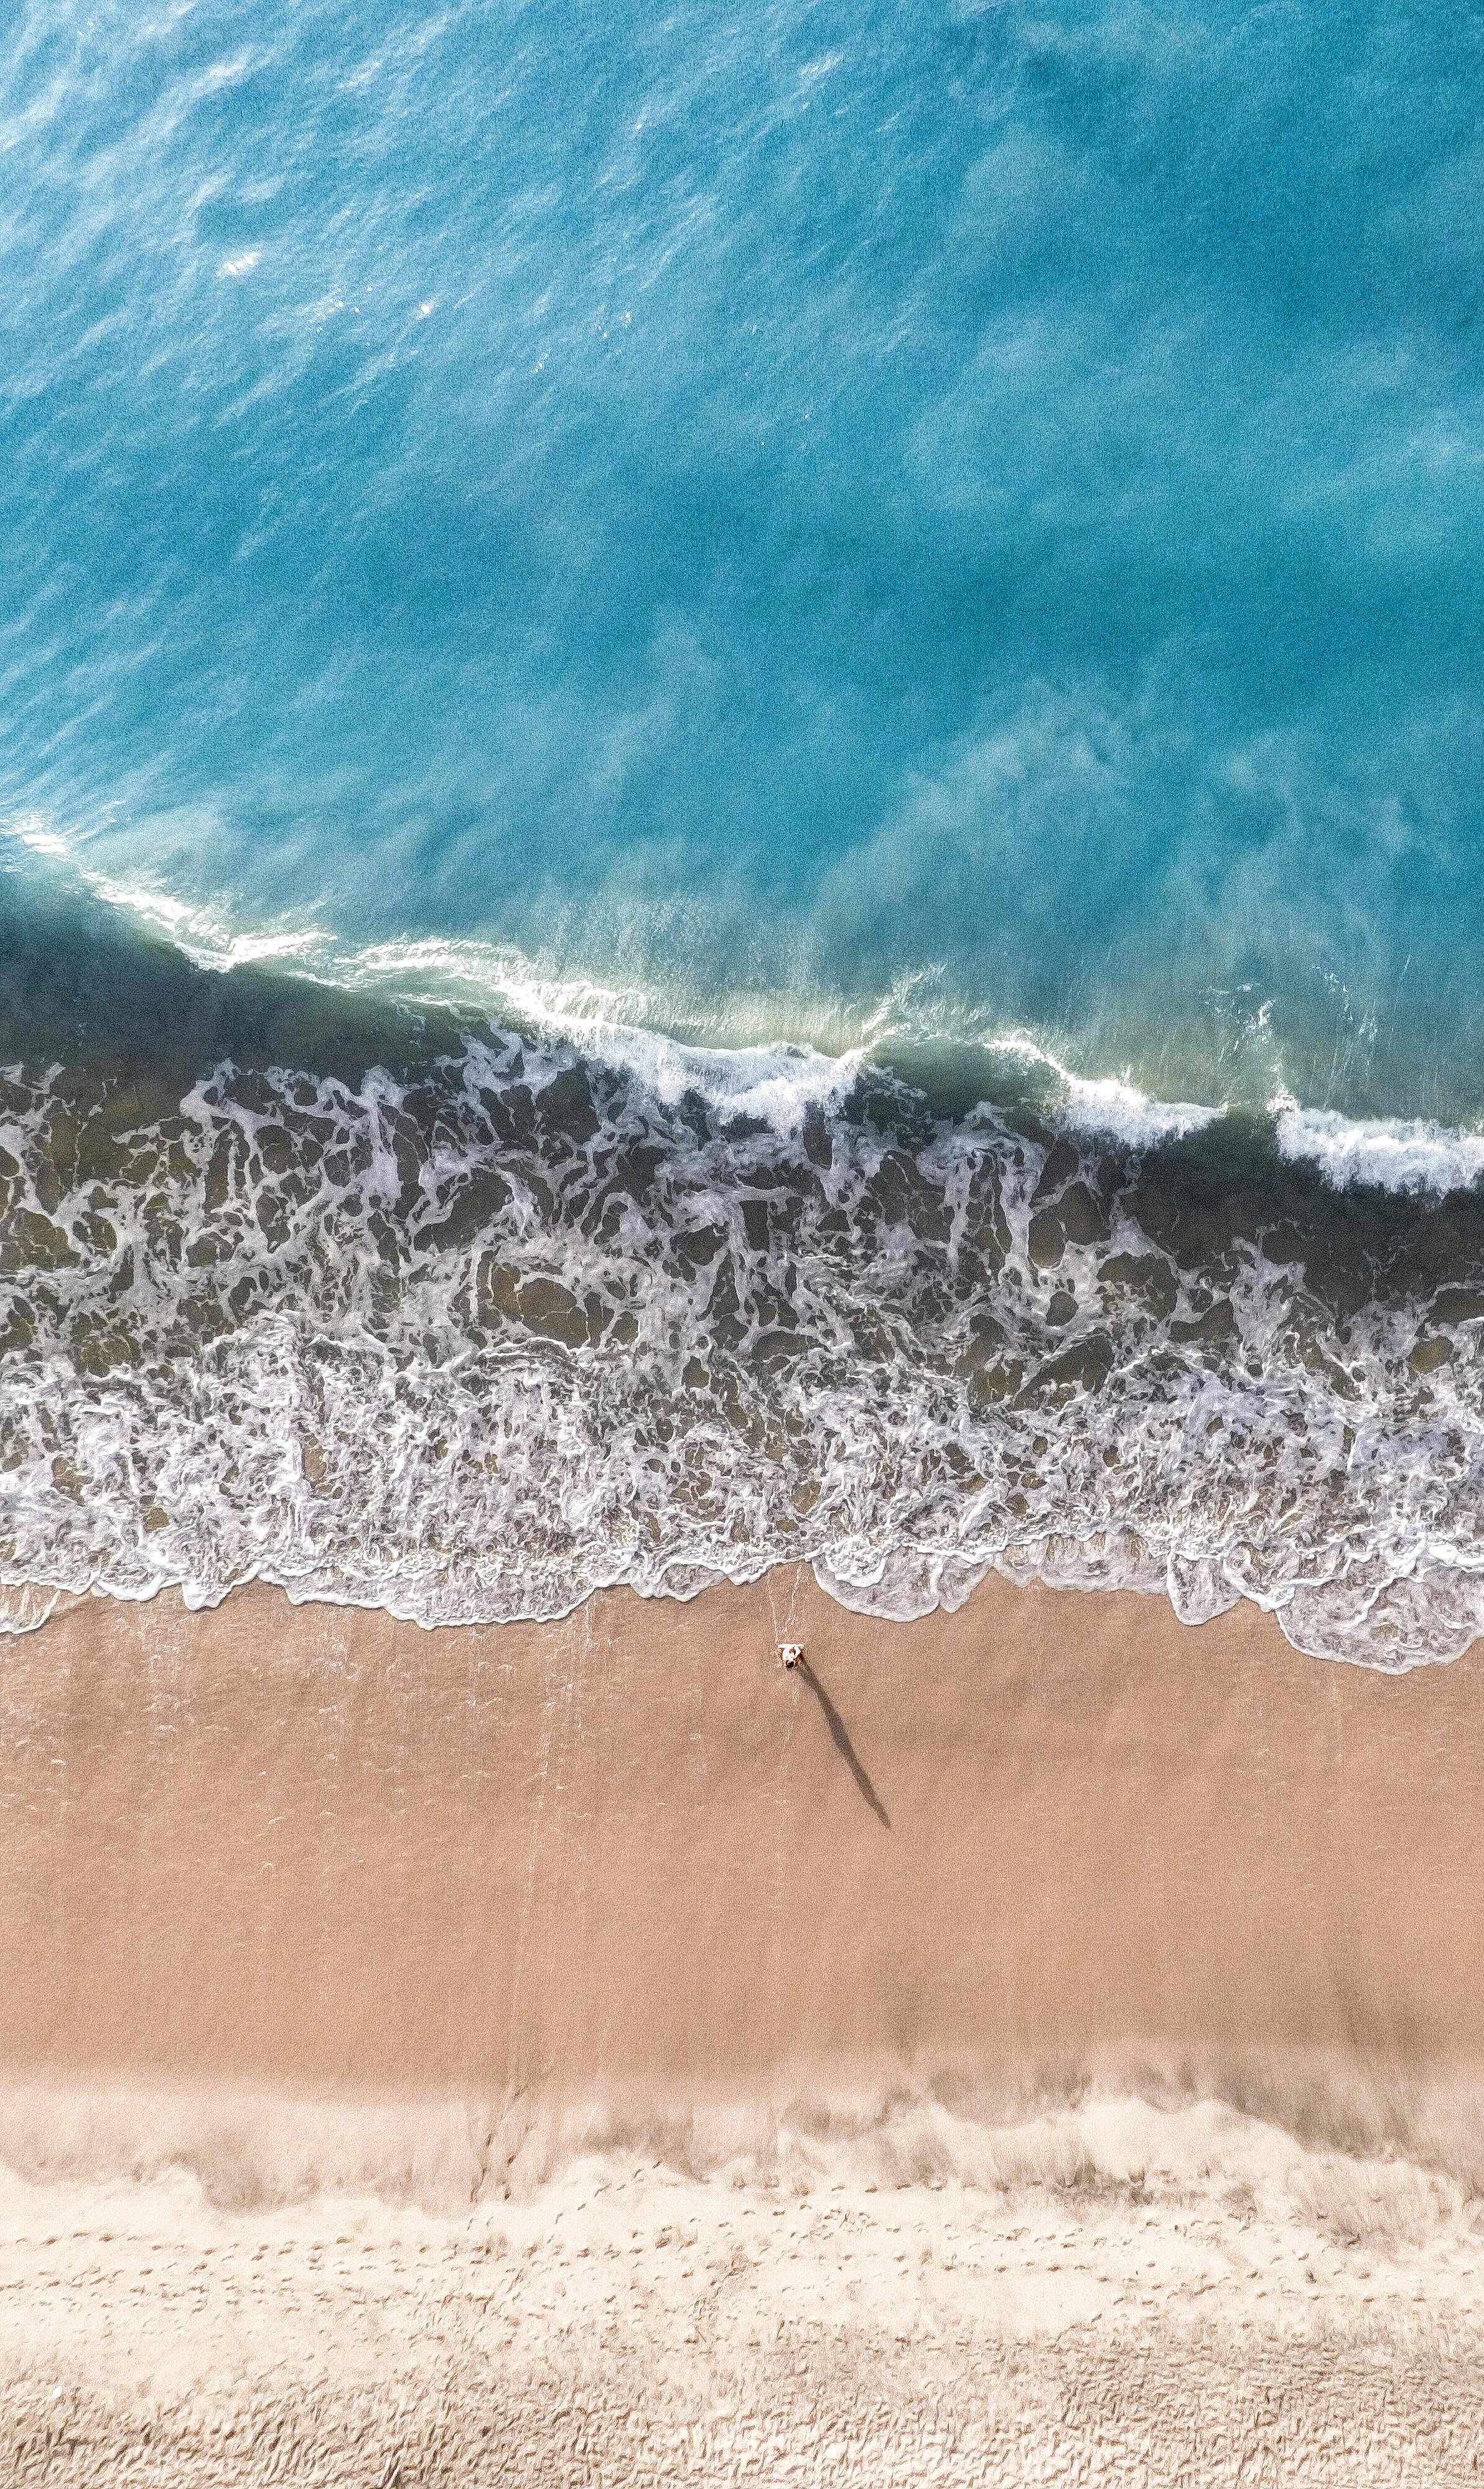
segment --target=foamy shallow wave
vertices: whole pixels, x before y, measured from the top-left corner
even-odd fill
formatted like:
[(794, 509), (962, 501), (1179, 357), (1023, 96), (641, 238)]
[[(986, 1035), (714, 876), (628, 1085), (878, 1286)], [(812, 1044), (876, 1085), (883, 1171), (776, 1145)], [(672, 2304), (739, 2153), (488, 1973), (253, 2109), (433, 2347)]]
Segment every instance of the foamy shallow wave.
[(725, 1056), (619, 1029), (488, 1028), (404, 1069), (345, 1073), (215, 1062), (175, 1093), (47, 1063), (11, 1068), (0, 1090), (1, 1581), (10, 1629), (36, 1624), (54, 1591), (146, 1597), (169, 1583), (202, 1605), (257, 1577), (300, 1597), (380, 1605), (427, 1624), (560, 1614), (602, 1586), (677, 1596), (800, 1560), (844, 1604), (901, 1618), (962, 1603), (985, 1574), (1165, 1592), (1191, 1622), (1253, 1598), (1305, 1649), (1395, 1668), (1454, 1654), (1484, 1629), (1484, 1244), (1450, 1212), (1444, 1277), (1413, 1189), (1345, 1246), (1327, 1171), (1249, 1221), (1264, 1157), (1233, 1164), (1228, 1223), (1208, 1162), (1185, 1193), (1183, 1148), (1121, 1084), (1082, 1126), (1064, 1091), (1047, 1115), (988, 1106), (945, 1117), (897, 1075), (785, 1047)]
[[(760, 1118), (784, 1135), (799, 1132), (811, 1106), (839, 1104), (864, 1064), (890, 1062), (897, 1047), (974, 1044), (989, 1067), (1016, 1066), (1045, 1081), (1045, 1104), (1070, 1131), (1147, 1149), (1185, 1138), (1220, 1121), (1230, 1103), (1162, 1099), (1145, 1092), (1130, 1075), (1081, 1073), (1027, 1029), (999, 1030), (950, 998), (939, 978), (916, 974), (874, 1005), (848, 1005), (839, 996), (733, 997), (707, 1015), (726, 1028), (716, 1043), (702, 1043), (673, 1032), (677, 998), (646, 985), (555, 973), (512, 948), (466, 938), (348, 944), (327, 923), (246, 927), (226, 906), (194, 904), (145, 882), (120, 880), (90, 866), (85, 843), (69, 839), (39, 814), (0, 822), (0, 832), (36, 855), (61, 865), (103, 905), (164, 935), (193, 965), (216, 974), (262, 962), (350, 993), (383, 994), (405, 1005), (505, 1016), (641, 1076), (668, 1105), (692, 1089), (713, 1103)], [(1484, 1134), (1420, 1119), (1354, 1118), (1279, 1094), (1269, 1108), (1281, 1156), (1316, 1166), (1335, 1188), (1357, 1185), (1393, 1192), (1441, 1194), (1472, 1187), (1484, 1172)], [(763, 1037), (746, 1043), (748, 1024), (772, 1016), (813, 1037)], [(696, 1016), (693, 997), (681, 1016)]]
[(1333, 1187), (1363, 1185), (1397, 1192), (1443, 1194), (1472, 1187), (1484, 1173), (1484, 1134), (1451, 1129), (1424, 1120), (1352, 1120), (1337, 1112), (1283, 1102), (1274, 1113), (1274, 1130), (1283, 1157), (1315, 1164)]
[[(146, 1598), (168, 1583), (201, 1605), (259, 1577), (299, 1597), (379, 1605), (428, 1624), (558, 1614), (614, 1583), (674, 1597), (802, 1560), (843, 1604), (903, 1619), (962, 1602), (985, 1574), (1161, 1592), (1193, 1623), (1251, 1598), (1304, 1649), (1397, 1668), (1454, 1654), (1484, 1629), (1484, 1208), (1474, 1187), (1484, 1142), (1427, 1124), (1360, 1124), (1281, 1100), (1269, 1121), (1078, 1072), (1024, 1029), (954, 1054), (950, 1110), (874, 1038), (837, 1052), (784, 1040), (710, 1046), (624, 1016), (642, 997), (500, 961), (499, 1015), (433, 1009), (433, 964), (385, 953), (360, 970), (285, 931), (228, 974), (188, 968), (179, 943), (115, 953), (102, 1001), (80, 988), (44, 1041), (23, 1012), (13, 1025), (40, 1050), (0, 1081), (0, 1626), (26, 1631), (67, 1593)], [(241, 1058), (230, 1033), (276, 1025), (285, 1007), (308, 1052)], [(220, 1024), (230, 1042), (181, 1071), (155, 1037)], [(373, 1024), (390, 1056), (355, 1052)], [(495, 962), (463, 963), (482, 993)], [(421, 976), (427, 1011), (401, 1008)]]
[(1183, 1138), (1217, 1121), (1224, 1109), (1184, 1101), (1163, 1101), (1150, 1098), (1127, 1080), (1115, 1078), (1086, 1079), (1065, 1073), (1068, 1096), (1062, 1116), (1071, 1130), (1092, 1134), (1101, 1133), (1136, 1147), (1154, 1146)]

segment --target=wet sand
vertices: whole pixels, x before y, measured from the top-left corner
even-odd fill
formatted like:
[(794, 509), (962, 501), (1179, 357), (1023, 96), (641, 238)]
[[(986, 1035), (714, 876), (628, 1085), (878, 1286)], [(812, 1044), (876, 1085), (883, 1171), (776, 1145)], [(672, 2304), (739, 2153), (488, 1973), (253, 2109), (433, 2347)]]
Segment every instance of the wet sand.
[[(847, 1615), (794, 1576), (677, 1605), (614, 1593), (557, 1625), (437, 1632), (251, 1590), (208, 1614), (93, 1601), (7, 1645), (0, 1681), (0, 2065), (19, 2070), (370, 2087), (771, 2086), (808, 2072), (896, 2066), (921, 2074), (1145, 2048), (1214, 2054), (1300, 2048), (1415, 2066), (1484, 2054), (1484, 1670), (1479, 1657), (1398, 1678), (1301, 1657), (1250, 1608), (1190, 1632), (1158, 1600), (985, 1586), (961, 1613), (901, 1627)], [(807, 1645), (808, 1670), (785, 1675), (774, 1647), (786, 1635)]]
[[(805, 2477), (922, 2478), (934, 2440), (923, 2412), (951, 2410), (960, 2477), (1033, 2478), (1126, 2445), (1131, 2478), (1184, 2477), (1199, 2412), (1226, 2414), (1200, 2476), (1235, 2479), (1263, 2395), (1294, 2398), (1281, 2476), (1344, 2480), (1382, 2440), (1422, 2480), (1461, 2478), (1450, 2445), (1477, 2440), (1478, 2196), (1484, 2175), (1484, 1671), (1479, 1656), (1397, 1679), (1300, 1657), (1251, 1609), (1189, 1632), (1160, 1601), (985, 1586), (961, 1614), (900, 1627), (848, 1616), (794, 1575), (676, 1605), (613, 1594), (556, 1626), (437, 1633), (250, 1590), (211, 1615), (83, 1601), (3, 1652), (0, 1761), (0, 2373), (16, 2477), (43, 2476), (64, 2410), (81, 2478), (136, 2458), (148, 2478), (230, 2477), (223, 2419), (277, 2433), (283, 2477), (319, 2476), (384, 2354), (404, 2396), (399, 2476), (498, 2476), (497, 2456), (534, 2477), (673, 2477), (674, 2453), (625, 2435), (641, 2372), (667, 2428), (711, 2427), (719, 2396), (736, 2423), (687, 2458), (695, 2478), (737, 2479), (793, 2447)], [(834, 2437), (796, 2416), (809, 2376)], [(1114, 2336), (1138, 2349), (1139, 2391), (1110, 2357)], [(553, 2417), (591, 2409), (585, 2452)], [(780, 1669), (783, 1640), (806, 1645), (807, 1670)]]

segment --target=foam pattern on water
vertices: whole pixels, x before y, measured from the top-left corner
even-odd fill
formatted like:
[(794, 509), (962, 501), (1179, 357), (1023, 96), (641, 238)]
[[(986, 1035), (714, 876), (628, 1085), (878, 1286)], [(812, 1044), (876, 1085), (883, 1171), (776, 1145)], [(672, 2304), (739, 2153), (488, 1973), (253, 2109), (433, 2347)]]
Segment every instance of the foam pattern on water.
[(1370, 1253), (1335, 1275), (1333, 1236), (1269, 1214), (1223, 1227), (1161, 1152), (986, 1104), (949, 1120), (894, 1078), (780, 1050), (710, 1079), (699, 1052), (600, 1060), (556, 1040), (488, 1031), (404, 1078), (212, 1069), (164, 1114), (117, 1080), (14, 1068), (0, 1088), (0, 1565), (13, 1627), (37, 1622), (47, 1587), (141, 1598), (171, 1583), (198, 1605), (257, 1575), (294, 1595), (379, 1604), (426, 1623), (557, 1615), (605, 1584), (677, 1595), (803, 1559), (846, 1605), (901, 1618), (960, 1603), (985, 1573), (1165, 1591), (1195, 1621), (1249, 1597), (1274, 1609), (1299, 1647), (1395, 1668), (1457, 1653), (1484, 1625), (1484, 1294), (1469, 1290), (1456, 1216), (1437, 1239), (1412, 1204), (1408, 1276)]

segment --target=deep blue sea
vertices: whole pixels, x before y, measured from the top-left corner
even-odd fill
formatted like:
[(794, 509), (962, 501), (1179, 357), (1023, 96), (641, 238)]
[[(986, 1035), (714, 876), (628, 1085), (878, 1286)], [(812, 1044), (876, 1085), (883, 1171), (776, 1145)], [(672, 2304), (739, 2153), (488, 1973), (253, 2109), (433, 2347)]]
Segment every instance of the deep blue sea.
[(607, 1581), (679, 1593), (803, 1559), (844, 1599), (906, 1617), (1002, 1572), (1167, 1589), (1192, 1618), (1256, 1596), (1303, 1647), (1398, 1666), (1458, 1650), (1484, 1625), (1484, 19), (1466, 8), (977, 0), (631, 7), (33, 1), (0, 32), (0, 1578), (22, 1623), (59, 1588), (214, 1599), (252, 1574), (436, 1620), (556, 1612)]

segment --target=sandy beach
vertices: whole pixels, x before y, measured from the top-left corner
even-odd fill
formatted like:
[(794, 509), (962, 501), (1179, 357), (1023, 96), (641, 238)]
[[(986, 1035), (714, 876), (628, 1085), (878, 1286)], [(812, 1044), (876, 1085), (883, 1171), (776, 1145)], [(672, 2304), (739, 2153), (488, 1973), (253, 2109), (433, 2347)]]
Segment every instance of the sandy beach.
[(438, 1632), (250, 1590), (211, 1613), (81, 1601), (5, 1650), (0, 1959), (0, 2351), (14, 2477), (103, 2475), (125, 2454), (148, 2479), (283, 2477), (493, 2478), (519, 2453), (522, 2478), (741, 2479), (794, 2452), (794, 2478), (1066, 2477), (1234, 2479), (1255, 2444), (1269, 2478), (1471, 2478), (1484, 2313), (1476, 2262), (1484, 2160), (1484, 1671), (1476, 1658), (1397, 1678), (1301, 1657), (1250, 1608), (1191, 1632), (1158, 1600), (985, 1586), (960, 1613), (902, 1627), (848, 1615), (798, 1576), (676, 1604), (613, 1593), (556, 1625)]

